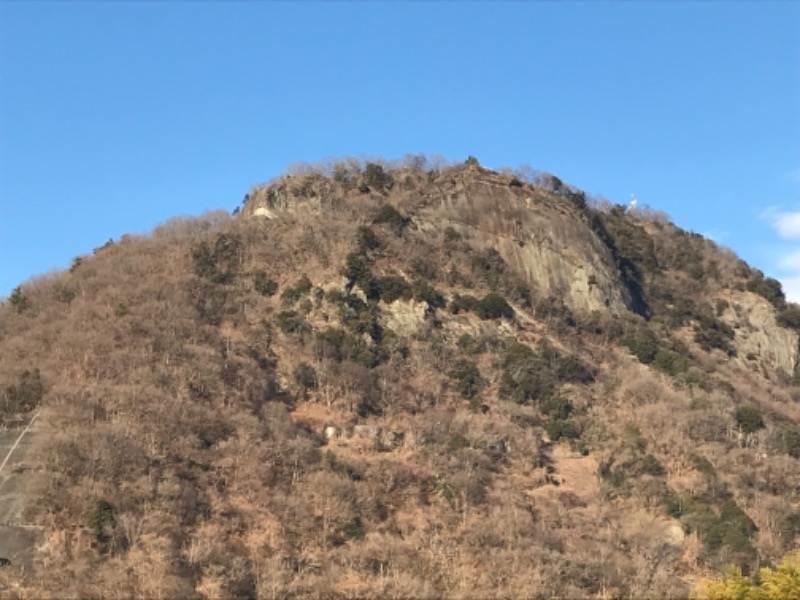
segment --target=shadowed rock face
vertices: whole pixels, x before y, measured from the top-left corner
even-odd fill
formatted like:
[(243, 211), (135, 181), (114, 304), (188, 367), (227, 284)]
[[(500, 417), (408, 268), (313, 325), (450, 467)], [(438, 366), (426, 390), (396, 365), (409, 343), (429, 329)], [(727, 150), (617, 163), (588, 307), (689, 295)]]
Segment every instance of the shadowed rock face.
[(254, 190), (241, 213), (243, 217), (278, 218), (304, 212), (334, 217), (346, 215), (348, 206), (370, 204), (390, 203), (411, 216), (413, 225), (418, 231), (438, 241), (447, 227), (452, 228), (478, 249), (497, 251), (516, 274), (523, 277), (535, 298), (555, 298), (572, 309), (582, 311), (603, 310), (620, 314), (632, 309), (631, 295), (621, 277), (610, 250), (590, 227), (584, 214), (567, 199), (518, 182), (492, 172), (477, 168), (431, 175), (411, 170), (400, 170), (394, 173), (394, 185), (381, 193), (364, 192), (331, 179), (316, 175), (285, 177), (270, 185)]

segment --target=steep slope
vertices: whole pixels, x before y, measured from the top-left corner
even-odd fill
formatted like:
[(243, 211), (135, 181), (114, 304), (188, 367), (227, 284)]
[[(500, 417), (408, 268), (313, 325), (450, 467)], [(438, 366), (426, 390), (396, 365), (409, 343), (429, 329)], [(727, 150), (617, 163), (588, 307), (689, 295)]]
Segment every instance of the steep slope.
[(25, 462), (45, 480), (43, 492), (30, 499), (27, 520), (43, 528), (33, 570), (0, 568), (0, 585), (21, 596), (112, 595), (119, 589), (138, 596), (223, 597), (684, 597), (697, 578), (734, 562), (746, 570), (796, 547), (800, 530), (800, 410), (796, 386), (798, 307), (784, 301), (779, 285), (699, 236), (686, 233), (654, 213), (588, 205), (583, 194), (552, 179), (531, 181), (470, 165), (437, 170), (350, 163), (335, 164), (330, 172), (287, 176), (252, 191), (235, 219), (221, 213), (170, 222), (146, 237), (126, 236), (76, 260), (70, 271), (27, 282), (0, 308), (0, 414), (9, 428), (40, 409), (40, 427), (55, 434), (37, 437)]

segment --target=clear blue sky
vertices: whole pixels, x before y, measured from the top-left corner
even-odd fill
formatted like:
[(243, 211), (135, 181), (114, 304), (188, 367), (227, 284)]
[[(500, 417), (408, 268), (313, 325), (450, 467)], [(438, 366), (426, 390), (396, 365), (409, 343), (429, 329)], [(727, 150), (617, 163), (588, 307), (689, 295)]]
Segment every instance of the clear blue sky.
[(472, 154), (488, 167), (530, 165), (615, 202), (626, 202), (632, 192), (641, 202), (668, 213), (679, 226), (713, 237), (768, 274), (779, 277), (793, 298), (800, 301), (800, 2), (596, 2), (288, 3), (266, 2), (22, 2), (0, 1), (0, 296), (34, 275), (69, 266), (71, 259), (125, 233), (142, 233), (173, 216), (237, 206), (250, 187), (281, 173), (289, 163), (349, 155), (396, 158), (410, 152), (438, 153), (458, 161)]

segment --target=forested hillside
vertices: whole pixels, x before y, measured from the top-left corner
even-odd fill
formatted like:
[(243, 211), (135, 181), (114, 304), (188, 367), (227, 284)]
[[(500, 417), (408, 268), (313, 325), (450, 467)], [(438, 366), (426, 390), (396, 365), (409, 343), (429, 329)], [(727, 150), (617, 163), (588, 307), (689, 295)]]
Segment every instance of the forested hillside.
[(609, 598), (686, 597), (701, 578), (719, 576), (730, 563), (752, 575), (799, 547), (800, 524), (800, 391), (797, 372), (800, 307), (786, 302), (780, 284), (703, 237), (682, 230), (661, 213), (600, 202), (548, 175), (483, 169), (474, 158), (461, 165), (436, 165), (416, 156), (397, 164), (350, 161), (301, 170), (251, 190), (233, 217), (224, 211), (170, 221), (146, 236), (124, 236), (74, 260), (69, 270), (24, 282), (0, 307), (0, 423), (10, 431), (40, 415), (23, 475), (31, 475), (24, 521), (38, 532), (32, 567), (0, 566), (0, 592), (15, 597)]

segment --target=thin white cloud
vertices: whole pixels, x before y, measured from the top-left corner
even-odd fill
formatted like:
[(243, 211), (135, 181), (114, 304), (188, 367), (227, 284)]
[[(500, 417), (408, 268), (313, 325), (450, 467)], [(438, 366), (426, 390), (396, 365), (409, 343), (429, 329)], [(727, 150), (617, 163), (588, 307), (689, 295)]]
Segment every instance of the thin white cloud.
[[(795, 243), (790, 245), (783, 245), (782, 249), (774, 254), (775, 258), (774, 266), (778, 272), (774, 275), (780, 281), (787, 300), (800, 303), (800, 250)], [(800, 240), (800, 211), (786, 211), (777, 206), (772, 206), (762, 212), (759, 217), (765, 221), (775, 230), (779, 237), (788, 240)]]
[(800, 274), (795, 276), (785, 277), (781, 277), (780, 280), (786, 299), (791, 302), (800, 303)]
[(774, 208), (770, 208), (761, 213), (761, 217), (769, 222), (772, 227), (776, 230), (779, 236), (785, 239), (800, 239), (800, 211), (780, 211)]
[(720, 230), (715, 229), (708, 231), (702, 233), (703, 237), (707, 238), (713, 241), (719, 245), (722, 241), (724, 239), (730, 235), (730, 231)]

